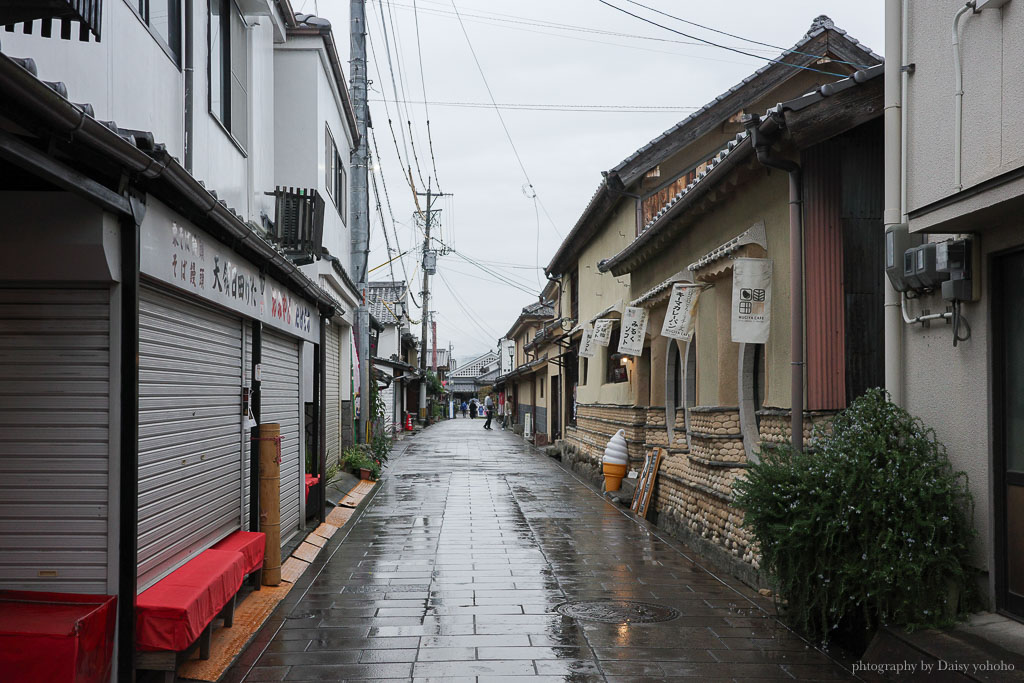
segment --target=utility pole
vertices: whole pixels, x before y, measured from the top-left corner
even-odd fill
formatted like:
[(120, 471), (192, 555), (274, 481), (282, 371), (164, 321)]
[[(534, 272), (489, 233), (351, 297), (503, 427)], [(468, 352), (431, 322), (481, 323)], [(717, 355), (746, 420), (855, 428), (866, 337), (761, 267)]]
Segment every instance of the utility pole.
[(370, 332), (369, 311), (366, 301), (369, 240), (368, 146), (367, 137), (368, 114), (367, 97), (365, 0), (350, 0), (350, 18), (351, 95), (359, 140), (350, 157), (352, 185), (352, 236), (351, 265), (352, 275), (357, 285), (361, 302), (356, 311), (357, 351), (359, 358), (359, 416), (356, 443), (368, 442), (368, 427), (371, 422), (369, 336)]
[(426, 193), (417, 193), (417, 195), (426, 197), (426, 207), (424, 213), (425, 229), (423, 247), (423, 277), (421, 334), (420, 370), (423, 377), (420, 386), (420, 419), (425, 423), (427, 415), (427, 385), (426, 381), (428, 326), (430, 315), (429, 301), (430, 297), (429, 287), (430, 283), (429, 276), (436, 267), (436, 260), (433, 268), (428, 268), (428, 260), (430, 256), (430, 240), (433, 213), (432, 204), (436, 199), (445, 195), (445, 193), (433, 193), (428, 179), (428, 188)]

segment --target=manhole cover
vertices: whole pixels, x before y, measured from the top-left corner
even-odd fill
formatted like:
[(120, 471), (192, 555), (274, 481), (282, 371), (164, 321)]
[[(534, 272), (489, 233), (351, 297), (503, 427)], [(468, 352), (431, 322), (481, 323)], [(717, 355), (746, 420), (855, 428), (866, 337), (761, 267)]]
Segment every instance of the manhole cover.
[(610, 600), (569, 602), (558, 605), (556, 609), (560, 614), (577, 619), (607, 623), (648, 623), (668, 621), (680, 617), (680, 612), (673, 608), (656, 604), (634, 601)]

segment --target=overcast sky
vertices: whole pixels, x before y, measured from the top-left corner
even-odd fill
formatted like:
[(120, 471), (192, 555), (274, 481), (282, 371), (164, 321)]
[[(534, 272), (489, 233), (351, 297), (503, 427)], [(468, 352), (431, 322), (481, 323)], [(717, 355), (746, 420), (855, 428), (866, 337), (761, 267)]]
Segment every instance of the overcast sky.
[[(596, 0), (454, 0), (469, 36), (468, 43), (450, 0), (414, 0), (382, 0), (366, 0), (371, 47), (369, 68), (371, 111), (383, 180), (397, 227), (397, 239), (380, 189), (390, 247), (404, 251), (422, 243), (422, 232), (413, 219), (415, 205), (402, 166), (411, 163), (416, 189), (426, 192), (426, 181), (452, 195), (435, 202), (441, 239), (457, 252), (439, 258), (438, 275), (432, 278), (431, 310), (437, 311), (438, 346), (452, 344), (455, 359), (466, 360), (494, 347), (524, 306), (536, 300), (544, 278), (541, 270), (580, 216), (606, 170), (765, 63), (760, 59), (700, 43), (618, 12)], [(777, 3), (736, 0), (703, 3), (662, 0), (641, 0), (646, 6), (747, 39), (789, 48), (800, 39), (816, 16), (823, 14), (879, 54), (883, 51), (883, 0), (787, 0)], [(608, 1), (693, 36), (772, 59), (780, 51), (675, 21), (624, 0)], [(340, 53), (348, 55), (349, 2), (345, 0), (291, 0), (296, 11), (318, 14), (332, 20)], [(419, 253), (373, 271), (372, 280), (415, 278), (413, 293), (419, 303), (422, 284)], [(376, 214), (371, 223), (371, 269), (388, 261), (383, 225)], [(510, 144), (470, 50), (471, 42), (496, 103), (521, 107), (501, 111), (523, 167)], [(424, 100), (428, 103), (436, 176), (427, 133)], [(581, 105), (628, 111), (579, 111)], [(422, 85), (416, 33), (417, 17), (423, 70)], [(440, 103), (467, 103), (487, 106), (453, 106)], [(486, 273), (466, 258), (490, 269)], [(538, 198), (527, 186), (527, 175)]]

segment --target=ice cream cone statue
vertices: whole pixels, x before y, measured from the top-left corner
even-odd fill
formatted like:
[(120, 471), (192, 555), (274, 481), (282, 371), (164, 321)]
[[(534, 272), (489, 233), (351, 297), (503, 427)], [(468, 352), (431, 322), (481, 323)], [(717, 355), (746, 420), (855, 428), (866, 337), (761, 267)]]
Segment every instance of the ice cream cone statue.
[(628, 456), (624, 429), (620, 429), (609, 441), (606, 447), (603, 459), (603, 471), (605, 479), (605, 491), (616, 491), (620, 489), (621, 481), (627, 472)]

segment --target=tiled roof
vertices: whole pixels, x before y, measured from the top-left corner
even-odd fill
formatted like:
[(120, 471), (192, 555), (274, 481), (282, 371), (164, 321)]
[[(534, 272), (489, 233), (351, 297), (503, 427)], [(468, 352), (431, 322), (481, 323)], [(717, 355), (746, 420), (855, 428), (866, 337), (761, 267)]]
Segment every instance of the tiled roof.
[(459, 366), (458, 369), (450, 373), (450, 377), (455, 378), (459, 377), (464, 378), (474, 378), (480, 375), (482, 369), (498, 363), (499, 357), (496, 352), (490, 351), (468, 362)]
[[(695, 111), (671, 128), (649, 142), (615, 166), (612, 171), (618, 173), (624, 171), (627, 166), (644, 152), (657, 145), (704, 114), (715, 105), (764, 74), (768, 70), (776, 66), (776, 62), (767, 62), (763, 66), (723, 93), (719, 95), (699, 109)], [(836, 26), (832, 20), (826, 15), (820, 15), (813, 20), (808, 32), (786, 53), (790, 54), (800, 52), (808, 42), (827, 30), (831, 30), (843, 36), (854, 45), (862, 49), (878, 62), (882, 62), (882, 57), (842, 29)], [(870, 63), (855, 66), (863, 68), (872, 66)]]
[[(684, 203), (695, 190), (702, 190), (706, 188), (705, 178), (714, 175), (708, 182), (713, 184), (722, 174), (714, 172), (720, 167), (734, 165), (723, 163), (733, 155), (744, 156), (752, 152), (749, 131), (741, 132), (721, 150), (695, 179), (666, 202), (646, 225), (638, 237), (615, 256), (598, 263), (599, 271), (606, 272), (610, 270), (618, 274), (614, 269), (645, 247), (680, 210), (678, 206)], [(769, 109), (766, 115), (779, 115), (786, 111), (799, 110), (846, 90), (882, 77), (884, 73), (884, 65), (880, 64), (855, 73), (847, 78), (825, 84), (802, 96), (786, 102), (780, 103)], [(719, 248), (727, 248), (728, 244)]]
[(367, 283), (367, 303), (372, 315), (383, 325), (397, 325), (401, 322), (394, 316), (395, 303), (404, 299), (406, 288), (405, 282), (383, 281)]
[[(790, 64), (776, 60), (768, 62), (762, 67), (700, 108), (617, 164), (614, 168), (603, 174), (605, 178), (599, 185), (579, 218), (548, 263), (545, 272), (549, 274), (560, 274), (571, 269), (563, 261), (590, 238), (589, 233), (598, 228), (614, 208), (619, 192), (625, 190), (623, 183), (629, 184), (637, 173), (648, 170), (659, 163), (658, 158), (645, 162), (640, 158), (661, 145), (667, 145), (669, 138), (685, 135), (691, 127), (699, 125), (700, 121), (712, 114), (715, 108), (773, 68), (796, 69)], [(806, 34), (788, 51), (781, 56), (780, 60), (792, 54), (800, 53), (811, 41), (828, 30), (842, 37), (845, 47), (864, 54), (875, 63), (880, 63), (882, 58), (834, 23), (828, 16), (822, 15), (815, 18)], [(736, 112), (717, 112), (723, 120)]]

